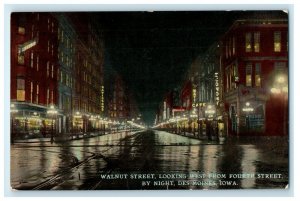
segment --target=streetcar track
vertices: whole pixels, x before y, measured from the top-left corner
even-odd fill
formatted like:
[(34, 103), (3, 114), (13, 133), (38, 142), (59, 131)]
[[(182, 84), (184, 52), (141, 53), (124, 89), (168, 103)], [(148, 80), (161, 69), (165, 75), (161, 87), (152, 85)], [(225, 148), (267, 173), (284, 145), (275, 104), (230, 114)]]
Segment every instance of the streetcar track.
[[(57, 181), (60, 181), (65, 175), (69, 173), (73, 173), (73, 171), (78, 169), (81, 166), (85, 164), (91, 160), (99, 157), (104, 159), (108, 157), (106, 157), (100, 153), (98, 154), (93, 153), (93, 155), (87, 158), (80, 162), (76, 165), (57, 174), (52, 176), (51, 178), (39, 184), (31, 190), (41, 190), (45, 187), (49, 186)], [(119, 143), (119, 144), (125, 140), (129, 140), (127, 139), (135, 136), (135, 135), (139, 134), (138, 137), (140, 134), (140, 132), (137, 132), (133, 134), (125, 137), (126, 139), (122, 138)], [(111, 149), (117, 147), (115, 146), (111, 147), (110, 147), (107, 149), (102, 151), (102, 153), (108, 152)], [(97, 188), (99, 184), (100, 186), (101, 180), (97, 182), (92, 188)], [(108, 169), (106, 173), (107, 174), (109, 174), (112, 170), (113, 169)], [(64, 181), (63, 181), (56, 185), (57, 186), (60, 184), (64, 183)], [(84, 146), (79, 146), (82, 147), (86, 147)]]

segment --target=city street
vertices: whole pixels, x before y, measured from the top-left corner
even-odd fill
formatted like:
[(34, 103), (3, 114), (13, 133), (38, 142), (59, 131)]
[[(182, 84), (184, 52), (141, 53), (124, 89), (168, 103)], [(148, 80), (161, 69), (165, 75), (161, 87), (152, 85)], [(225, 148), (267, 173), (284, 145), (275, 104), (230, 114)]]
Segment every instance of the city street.
[[(30, 189), (43, 190), (47, 189), (60, 190), (78, 189), (82, 190), (119, 189), (221, 189), (244, 188), (284, 188), (288, 183), (288, 145), (280, 140), (261, 139), (255, 143), (249, 140), (227, 140), (222, 144), (211, 141), (203, 141), (161, 131), (151, 130), (144, 130), (139, 132), (111, 134), (61, 143), (42, 142), (38, 143), (17, 143), (11, 146), (11, 185), (13, 189), (25, 190)], [(193, 178), (186, 178), (186, 174), (196, 176)], [(255, 177), (248, 176), (255, 173)]]

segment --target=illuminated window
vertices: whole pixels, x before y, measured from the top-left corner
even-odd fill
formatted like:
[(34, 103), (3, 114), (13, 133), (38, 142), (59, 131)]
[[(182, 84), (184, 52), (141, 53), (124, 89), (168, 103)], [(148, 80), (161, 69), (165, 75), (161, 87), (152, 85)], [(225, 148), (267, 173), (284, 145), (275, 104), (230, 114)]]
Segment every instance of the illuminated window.
[(25, 101), (25, 80), (22, 78), (17, 78), (17, 101)]
[(49, 61), (47, 61), (47, 77), (49, 77)]
[(51, 54), (53, 57), (54, 51), (54, 47), (52, 43), (51, 48)]
[(33, 82), (31, 82), (30, 89), (30, 100), (32, 104), (33, 101)]
[(36, 87), (36, 101), (34, 102), (39, 103), (39, 84), (37, 84)]
[(54, 64), (52, 64), (51, 69), (51, 77), (54, 78)]
[(50, 91), (48, 87), (47, 89), (47, 92), (46, 97), (47, 107), (49, 104), (49, 95)]
[(251, 33), (246, 33), (245, 38), (245, 51), (247, 52), (251, 52), (252, 51), (251, 38)]
[(39, 71), (39, 56), (37, 56), (36, 59), (36, 70)]
[(49, 54), (50, 50), (50, 41), (48, 39), (47, 47), (47, 51)]
[(60, 75), (60, 80), (62, 84), (64, 81), (63, 72), (61, 70)]
[(24, 59), (24, 54), (18, 54), (18, 64), (24, 65), (25, 60)]
[(281, 32), (277, 31), (275, 32), (274, 33), (274, 52), (280, 52), (281, 50)]
[(252, 64), (250, 63), (246, 65), (246, 86), (250, 86), (251, 88), (252, 84)]
[(254, 33), (254, 52), (260, 52), (260, 34), (261, 33), (258, 32)]
[(25, 28), (23, 27), (18, 27), (18, 33), (24, 35), (25, 33)]
[(31, 52), (30, 61), (30, 67), (33, 68), (34, 56), (33, 52)]
[(261, 64), (259, 63), (258, 62), (255, 66), (255, 86), (257, 87), (261, 87)]

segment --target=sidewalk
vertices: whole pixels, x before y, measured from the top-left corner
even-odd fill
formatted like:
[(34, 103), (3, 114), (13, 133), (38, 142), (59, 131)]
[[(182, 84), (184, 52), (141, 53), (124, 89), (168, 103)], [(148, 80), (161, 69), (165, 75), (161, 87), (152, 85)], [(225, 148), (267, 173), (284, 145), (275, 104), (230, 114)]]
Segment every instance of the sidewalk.
[[(119, 131), (115, 131), (103, 133), (103, 131), (86, 133), (76, 133), (70, 134), (66, 133), (59, 136), (54, 137), (54, 142), (61, 142), (74, 140), (78, 140), (86, 138), (91, 138), (93, 137), (106, 135), (111, 134), (115, 134), (123, 132), (133, 132), (137, 130), (121, 130)], [(22, 139), (14, 140), (14, 143), (32, 143), (47, 142), (51, 142), (51, 138), (49, 137), (45, 137), (47, 138), (38, 138), (26, 139)]]

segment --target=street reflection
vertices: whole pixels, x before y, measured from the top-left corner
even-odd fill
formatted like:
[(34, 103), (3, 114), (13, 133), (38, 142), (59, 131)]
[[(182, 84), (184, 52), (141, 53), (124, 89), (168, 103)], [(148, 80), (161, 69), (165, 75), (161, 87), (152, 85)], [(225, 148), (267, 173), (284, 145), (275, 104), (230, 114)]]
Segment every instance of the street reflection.
[[(207, 185), (196, 185), (191, 182), (183, 186), (166, 186), (152, 188), (169, 189), (216, 189), (251, 188), (282, 187), (288, 182), (288, 161), (284, 145), (275, 152), (269, 147), (249, 143), (229, 142), (222, 144), (212, 143), (159, 131), (144, 131), (132, 133), (119, 133), (72, 141), (50, 145), (46, 142), (13, 145), (11, 151), (11, 186), (16, 189), (40, 189), (39, 184), (49, 180), (54, 177), (59, 177), (49, 185), (44, 185), (41, 189), (141, 189), (140, 183), (128, 180), (118, 181), (100, 181), (99, 175), (111, 172), (118, 173), (147, 173), (164, 174), (168, 173), (199, 174), (206, 173), (206, 178), (197, 179), (207, 183)], [(259, 180), (255, 178), (242, 178), (235, 175), (262, 173), (269, 173), (276, 171), (283, 175), (284, 179)], [(225, 185), (219, 180), (233, 181), (237, 185)], [(268, 159), (277, 156), (275, 163)], [(228, 178), (231, 173), (234, 177)]]

